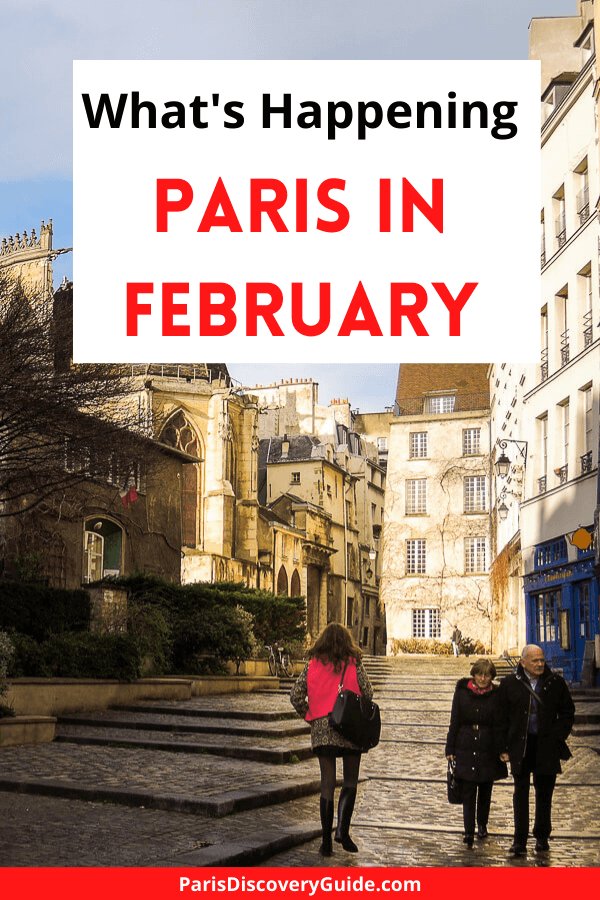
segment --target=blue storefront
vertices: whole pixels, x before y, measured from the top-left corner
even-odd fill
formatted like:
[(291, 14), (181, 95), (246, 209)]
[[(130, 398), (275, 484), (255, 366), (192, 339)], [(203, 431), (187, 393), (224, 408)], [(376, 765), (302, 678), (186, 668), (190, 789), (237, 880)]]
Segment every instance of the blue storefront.
[[(566, 537), (560, 537), (536, 546), (534, 553), (534, 569), (524, 580), (526, 611), (527, 642), (543, 646), (549, 664), (554, 667), (562, 668), (567, 681), (579, 681), (581, 674), (585, 645), (599, 633), (599, 600), (598, 581), (594, 572), (594, 550), (591, 545), (586, 551), (568, 545)], [(593, 534), (593, 526), (589, 526), (589, 532)]]

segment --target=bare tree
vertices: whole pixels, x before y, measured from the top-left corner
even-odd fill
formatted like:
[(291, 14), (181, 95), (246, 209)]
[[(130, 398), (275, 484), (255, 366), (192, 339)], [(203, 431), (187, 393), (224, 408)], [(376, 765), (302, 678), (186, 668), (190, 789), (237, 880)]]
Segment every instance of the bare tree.
[(14, 516), (29, 511), (45, 500), (90, 479), (98, 479), (126, 489), (132, 482), (138, 466), (147, 466), (150, 457), (147, 451), (150, 443), (144, 435), (146, 422), (141, 422), (135, 385), (124, 368), (104, 365), (71, 365), (68, 357), (65, 365), (61, 329), (34, 299), (26, 295), (19, 282), (5, 276), (0, 281), (0, 516)]

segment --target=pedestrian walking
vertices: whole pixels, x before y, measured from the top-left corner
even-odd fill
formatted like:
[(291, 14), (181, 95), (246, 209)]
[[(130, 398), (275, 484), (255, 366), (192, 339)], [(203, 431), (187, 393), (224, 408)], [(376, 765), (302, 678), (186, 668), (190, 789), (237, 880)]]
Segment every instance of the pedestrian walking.
[(339, 797), (335, 839), (346, 851), (356, 853), (359, 849), (350, 836), (349, 830), (356, 797), (362, 750), (344, 738), (329, 725), (328, 716), (335, 704), (342, 675), (344, 688), (371, 699), (373, 691), (361, 659), (361, 652), (348, 629), (338, 623), (329, 623), (309, 651), (309, 661), (292, 688), (290, 696), (291, 702), (298, 714), (311, 724), (311, 748), (319, 760), (321, 779), (320, 814), (322, 829), (321, 856), (332, 856), (332, 833), (334, 813), (334, 794), (336, 782), (336, 759), (341, 756), (343, 763), (343, 784)]
[(575, 708), (566, 683), (562, 677), (547, 666), (542, 647), (533, 644), (525, 646), (516, 672), (503, 679), (499, 691), (502, 727), (501, 732), (502, 759), (510, 762), (514, 783), (513, 807), (514, 813), (514, 840), (509, 852), (516, 856), (525, 856), (529, 831), (529, 805), (530, 777), (532, 773), (535, 792), (535, 817), (533, 831), (536, 852), (545, 854), (549, 849), (549, 838), (552, 830), (551, 817), (552, 798), (557, 775), (562, 771), (560, 761), (569, 759), (572, 755), (566, 743), (573, 725)]
[(453, 653), (456, 658), (460, 655), (461, 644), (462, 638), (462, 634), (457, 625), (455, 625), (451, 636), (451, 641)]
[(450, 724), (445, 747), (446, 758), (455, 763), (455, 777), (461, 782), (464, 826), (464, 842), (471, 848), (474, 843), (476, 822), (478, 839), (485, 839), (488, 835), (488, 822), (494, 781), (506, 777), (508, 773), (506, 765), (500, 758), (501, 724), (499, 702), (499, 689), (492, 683), (497, 673), (494, 665), (489, 659), (479, 659), (470, 667), (471, 678), (462, 678), (457, 683), (453, 699)]

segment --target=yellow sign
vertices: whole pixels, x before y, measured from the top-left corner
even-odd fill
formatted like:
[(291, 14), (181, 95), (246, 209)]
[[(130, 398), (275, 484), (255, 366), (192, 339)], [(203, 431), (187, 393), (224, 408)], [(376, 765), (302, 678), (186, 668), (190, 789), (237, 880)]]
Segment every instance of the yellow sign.
[(574, 532), (567, 536), (571, 544), (580, 550), (584, 551), (589, 549), (592, 545), (593, 537), (591, 533), (586, 528), (580, 527)]

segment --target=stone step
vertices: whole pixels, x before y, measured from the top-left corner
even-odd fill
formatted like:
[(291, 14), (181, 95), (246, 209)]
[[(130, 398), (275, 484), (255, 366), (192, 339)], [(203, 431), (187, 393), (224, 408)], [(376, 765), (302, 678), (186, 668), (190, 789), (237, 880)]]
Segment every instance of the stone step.
[(98, 727), (158, 731), (167, 732), (207, 734), (215, 734), (281, 738), (286, 737), (294, 737), (310, 733), (310, 727), (300, 721), (293, 724), (283, 724), (279, 729), (266, 728), (267, 722), (262, 727), (242, 724), (236, 725), (228, 721), (224, 711), (223, 720), (218, 723), (206, 723), (182, 722), (178, 723), (152, 720), (149, 714), (144, 714), (143, 720), (135, 720), (127, 718), (122, 718), (117, 715), (106, 715), (94, 717), (87, 714), (78, 714), (59, 717), (58, 721), (59, 725), (77, 725)]
[(255, 809), (282, 803), (302, 797), (320, 793), (320, 779), (291, 779), (266, 785), (253, 785), (247, 788), (227, 791), (207, 797), (195, 797), (165, 793), (155, 790), (150, 791), (137, 788), (99, 787), (65, 780), (0, 777), (0, 791), (61, 797), (91, 801), (102, 801), (128, 806), (167, 810), (190, 814), (221, 818), (244, 810)]
[(587, 724), (589, 725), (584, 725), (576, 724), (573, 728), (572, 733), (573, 737), (589, 737), (596, 736), (600, 735), (600, 723), (595, 725)]
[(167, 741), (138, 736), (130, 737), (125, 735), (105, 737), (82, 728), (75, 733), (58, 733), (55, 739), (58, 742), (85, 745), (110, 746), (128, 749), (137, 749), (160, 750), (179, 753), (199, 753), (273, 764), (287, 764), (311, 758), (312, 752), (309, 745), (305, 744), (290, 748), (271, 748), (225, 744), (215, 744), (199, 741)]
[(582, 711), (578, 702), (576, 705), (575, 724), (600, 724), (600, 713), (596, 713), (586, 712), (584, 708)]
[[(188, 708), (181, 706), (164, 706), (152, 704), (141, 704), (137, 705), (121, 705), (110, 708), (121, 712), (143, 713), (151, 713), (167, 715), (183, 716), (193, 718), (212, 718), (223, 719), (225, 715), (228, 719), (243, 721), (265, 721), (272, 722), (292, 720), (298, 717), (293, 710), (260, 711), (227, 709), (226, 714), (221, 710), (197, 706)], [(274, 691), (266, 691), (271, 695)]]
[(202, 867), (234, 867), (259, 865), (278, 853), (305, 844), (321, 835), (321, 827), (315, 823), (311, 824), (286, 825), (286, 827), (261, 827), (257, 833), (249, 832), (243, 837), (222, 843), (209, 846), (183, 854), (178, 854), (176, 860), (177, 866)]

